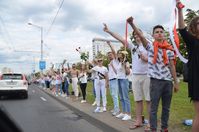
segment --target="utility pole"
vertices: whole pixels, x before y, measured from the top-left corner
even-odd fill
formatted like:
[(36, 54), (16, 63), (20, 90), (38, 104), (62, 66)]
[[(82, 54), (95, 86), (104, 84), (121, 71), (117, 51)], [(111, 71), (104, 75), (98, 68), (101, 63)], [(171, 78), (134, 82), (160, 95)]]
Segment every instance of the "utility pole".
[[(43, 27), (42, 26), (35, 25), (36, 24), (28, 23), (28, 25), (31, 25), (40, 29), (41, 32), (41, 58), (40, 58), (40, 63), (42, 63), (42, 65), (45, 65), (45, 64), (43, 64), (44, 63), (45, 63), (43, 59)], [(43, 68), (40, 67), (41, 73), (43, 73)], [(41, 65), (41, 64), (40, 64)], [(44, 67), (45, 67), (45, 66)]]

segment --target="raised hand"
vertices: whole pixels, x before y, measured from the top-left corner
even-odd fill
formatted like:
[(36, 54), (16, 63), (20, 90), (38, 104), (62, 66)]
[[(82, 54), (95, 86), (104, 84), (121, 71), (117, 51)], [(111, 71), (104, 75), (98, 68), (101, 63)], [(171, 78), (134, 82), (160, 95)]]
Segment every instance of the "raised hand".
[(129, 24), (133, 23), (133, 17), (132, 16), (128, 18), (127, 17), (127, 21)]
[(106, 41), (109, 46), (111, 44), (110, 41)]
[(104, 28), (102, 29), (106, 32), (108, 32), (109, 31), (108, 26), (104, 23), (103, 22)]
[(185, 7), (181, 2), (180, 0), (176, 0), (176, 7), (179, 9), (181, 9)]

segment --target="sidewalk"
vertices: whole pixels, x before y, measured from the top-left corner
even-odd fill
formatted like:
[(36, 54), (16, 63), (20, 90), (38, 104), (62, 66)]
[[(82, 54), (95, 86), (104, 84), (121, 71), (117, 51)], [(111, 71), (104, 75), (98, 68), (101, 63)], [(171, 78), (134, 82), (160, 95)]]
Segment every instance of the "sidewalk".
[[(129, 121), (123, 121), (120, 119), (118, 119), (114, 116), (112, 116), (111, 112), (107, 111), (108, 112), (96, 113), (93, 112), (96, 107), (95, 107), (88, 103), (80, 103), (80, 100), (75, 100), (71, 98), (69, 98), (67, 99), (60, 96), (56, 97), (56, 96), (52, 94), (52, 92), (48, 90), (44, 90), (41, 88), (39, 88), (43, 91), (64, 105), (65, 105), (74, 111), (79, 112), (77, 113), (82, 113), (82, 115), (89, 117), (91, 117), (101, 123), (101, 125), (108, 126), (112, 128), (111, 130), (122, 132), (144, 132), (144, 126), (133, 130), (130, 130), (129, 127), (133, 122), (133, 120)], [(93, 120), (90, 118), (89, 118), (89, 120)], [(107, 128), (108, 130), (108, 127)]]

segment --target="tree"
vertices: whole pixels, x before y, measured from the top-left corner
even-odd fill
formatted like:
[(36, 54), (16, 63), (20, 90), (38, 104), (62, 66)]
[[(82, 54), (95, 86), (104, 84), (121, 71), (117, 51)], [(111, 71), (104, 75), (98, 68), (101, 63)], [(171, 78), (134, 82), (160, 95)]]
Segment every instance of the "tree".
[(195, 11), (191, 9), (187, 9), (186, 12), (187, 10), (187, 14), (184, 16), (186, 16), (185, 21), (187, 25), (190, 23), (193, 18), (199, 15), (199, 10)]
[(107, 55), (102, 54), (99, 50), (96, 56), (96, 58), (102, 58), (103, 60), (103, 65), (107, 67), (108, 67), (109, 61)]

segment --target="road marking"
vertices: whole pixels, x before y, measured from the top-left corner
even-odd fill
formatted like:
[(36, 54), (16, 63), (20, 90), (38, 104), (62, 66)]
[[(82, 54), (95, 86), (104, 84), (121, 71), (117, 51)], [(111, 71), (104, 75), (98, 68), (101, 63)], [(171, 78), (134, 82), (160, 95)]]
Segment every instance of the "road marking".
[(32, 90), (33, 93), (35, 93), (35, 90)]
[(40, 97), (43, 101), (47, 101), (44, 97)]

